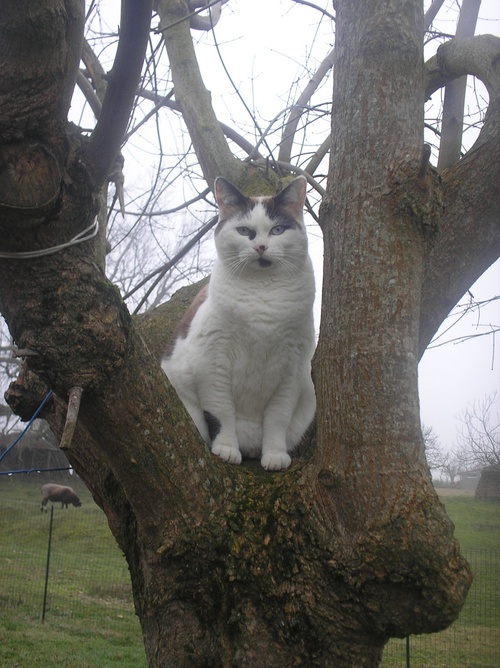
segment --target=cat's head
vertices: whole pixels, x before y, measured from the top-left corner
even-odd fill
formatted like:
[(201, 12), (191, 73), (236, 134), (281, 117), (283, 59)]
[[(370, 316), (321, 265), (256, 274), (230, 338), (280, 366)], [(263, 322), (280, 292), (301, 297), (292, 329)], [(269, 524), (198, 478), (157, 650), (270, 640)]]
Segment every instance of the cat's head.
[(290, 273), (302, 267), (307, 256), (307, 237), (303, 217), (303, 210), (306, 194), (306, 179), (301, 176), (292, 181), (286, 188), (275, 196), (247, 197), (242, 194), (228, 181), (221, 177), (216, 178), (214, 190), (219, 209), (219, 221), (215, 231), (215, 240), (218, 256), (232, 275), (239, 275), (248, 271), (273, 273), (279, 271)]

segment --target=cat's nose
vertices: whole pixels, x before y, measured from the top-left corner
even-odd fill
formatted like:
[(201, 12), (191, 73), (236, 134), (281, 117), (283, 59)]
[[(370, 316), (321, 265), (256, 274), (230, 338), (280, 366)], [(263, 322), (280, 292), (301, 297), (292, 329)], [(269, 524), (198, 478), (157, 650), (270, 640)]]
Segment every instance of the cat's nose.
[(267, 246), (262, 244), (260, 245), (254, 246), (255, 251), (260, 255), (258, 256), (262, 256), (267, 249)]

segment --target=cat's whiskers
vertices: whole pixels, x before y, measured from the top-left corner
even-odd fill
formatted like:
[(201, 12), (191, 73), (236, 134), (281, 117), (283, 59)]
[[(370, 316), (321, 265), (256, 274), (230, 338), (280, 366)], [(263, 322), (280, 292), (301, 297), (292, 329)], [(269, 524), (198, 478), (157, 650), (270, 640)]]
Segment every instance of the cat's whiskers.
[[(295, 279), (304, 275), (305, 271), (304, 258), (302, 253), (298, 252), (289, 252), (285, 255), (275, 251), (268, 254), (265, 253), (262, 257), (268, 260), (285, 274), (288, 279)], [(246, 255), (239, 253), (235, 253), (225, 258), (224, 263), (224, 268), (227, 274), (228, 280), (235, 279), (240, 279), (245, 269), (251, 267), (258, 259), (253, 252)], [(265, 272), (269, 268), (257, 269), (254, 266), (253, 270)]]
[(242, 274), (247, 263), (247, 261), (239, 256), (239, 254), (234, 254), (233, 258), (226, 259), (226, 261), (224, 264), (225, 269), (228, 275), (228, 279), (240, 278)]
[(276, 259), (284, 273), (289, 277), (287, 278), (293, 279), (299, 276), (303, 276), (305, 272), (305, 266), (304, 262), (303, 257), (298, 254), (290, 254)]

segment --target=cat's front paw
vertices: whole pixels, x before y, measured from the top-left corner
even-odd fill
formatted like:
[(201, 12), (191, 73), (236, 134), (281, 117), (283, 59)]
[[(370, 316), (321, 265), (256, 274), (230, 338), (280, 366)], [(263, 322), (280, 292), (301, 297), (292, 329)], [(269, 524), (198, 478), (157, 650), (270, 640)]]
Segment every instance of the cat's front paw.
[(270, 452), (263, 455), (261, 459), (261, 464), (263, 468), (269, 471), (278, 471), (283, 470), (289, 467), (291, 462), (291, 457), (285, 452)]
[(241, 464), (242, 458), (241, 453), (238, 448), (233, 447), (215, 443), (212, 447), (211, 452), (224, 461), (233, 464), (237, 465)]

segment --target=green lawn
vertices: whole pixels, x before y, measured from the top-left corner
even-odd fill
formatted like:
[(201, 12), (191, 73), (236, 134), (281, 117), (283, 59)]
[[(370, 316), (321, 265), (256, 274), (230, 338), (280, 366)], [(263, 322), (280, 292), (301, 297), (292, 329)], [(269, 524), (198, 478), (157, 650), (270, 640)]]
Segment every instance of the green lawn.
[[(459, 618), (449, 629), (437, 634), (410, 637), (410, 665), (420, 668), (497, 668), (500, 664), (500, 503), (476, 501), (471, 493), (451, 494), (443, 490), (441, 500), (455, 525), (455, 534), (474, 574), (474, 580)], [(382, 664), (383, 668), (406, 666), (406, 641), (391, 640), (385, 650)]]
[(90, 494), (81, 481), (69, 478), (59, 482), (72, 486), (82, 501), (82, 507), (62, 510), (58, 504), (54, 507), (52, 540), (45, 620), (41, 619), (43, 606), (50, 514), (40, 512), (40, 487), (48, 479), (35, 475), (10, 477), (0, 476), (0, 536), (0, 666), (7, 668), (47, 666), (74, 668), (146, 668), (147, 664), (143, 647), (139, 622), (134, 613), (127, 565), (110, 532), (105, 516), (93, 501)]
[[(47, 666), (74, 668), (147, 668), (139, 624), (133, 610), (127, 565), (110, 532), (104, 515), (93, 501), (88, 491), (80, 481), (69, 478), (63, 483), (71, 485), (82, 499), (83, 507), (65, 510), (55, 507), (46, 614), (44, 624), (41, 620), (50, 513), (40, 513), (40, 486), (48, 480), (36, 475), (0, 477), (0, 615), (0, 666), (7, 668)], [(475, 581), (459, 620), (449, 629), (439, 634), (411, 638), (411, 666), (478, 668), (492, 668), (500, 665), (500, 640), (498, 630), (500, 623), (500, 504), (475, 501), (471, 495), (440, 497), (453, 521), (464, 552), (469, 555), (475, 576)], [(383, 666), (405, 666), (405, 641), (391, 641), (384, 654)]]
[(463, 549), (474, 549), (479, 548), (500, 550), (500, 503), (475, 500), (472, 494), (465, 493), (454, 495), (443, 494), (440, 498), (449, 516), (455, 524), (455, 533)]

